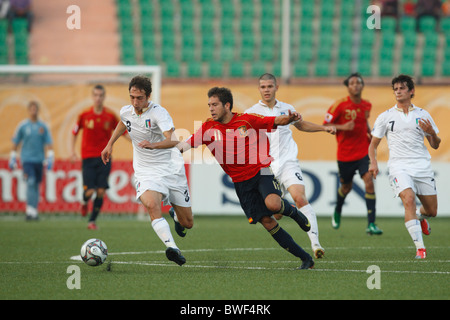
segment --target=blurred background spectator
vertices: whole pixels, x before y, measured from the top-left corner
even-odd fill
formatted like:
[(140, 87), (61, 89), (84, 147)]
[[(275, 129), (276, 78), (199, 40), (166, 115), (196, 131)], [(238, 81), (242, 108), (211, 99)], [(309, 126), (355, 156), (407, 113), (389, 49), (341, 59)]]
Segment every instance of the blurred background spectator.
[(8, 15), (8, 19), (10, 20), (10, 24), (14, 19), (19, 18), (23, 18), (27, 19), (28, 25), (28, 31), (30, 31), (32, 22), (33, 16), (31, 5), (31, 0), (9, 0), (10, 4)]

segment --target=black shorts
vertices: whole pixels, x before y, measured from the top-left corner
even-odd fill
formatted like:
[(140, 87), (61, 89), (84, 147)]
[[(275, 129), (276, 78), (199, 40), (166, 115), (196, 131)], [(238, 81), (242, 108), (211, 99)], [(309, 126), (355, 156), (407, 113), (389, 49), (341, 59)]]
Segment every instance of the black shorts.
[(106, 189), (109, 187), (108, 183), (108, 179), (111, 169), (111, 162), (109, 162), (105, 165), (102, 161), (101, 157), (96, 158), (87, 158), (82, 160), (83, 190), (92, 189), (102, 188)]
[(359, 174), (361, 177), (366, 173), (368, 172), (369, 164), (369, 159), (368, 155), (363, 158), (359, 160), (347, 162), (338, 161), (339, 174), (340, 180), (342, 184), (347, 184), (352, 183), (354, 175), (358, 169)]
[(281, 190), (278, 182), (271, 171), (270, 167), (266, 168), (262, 168), (260, 172), (251, 179), (234, 183), (237, 196), (238, 196), (241, 206), (248, 220), (252, 224), (256, 224), (264, 216), (271, 216), (274, 214), (265, 206), (265, 198), (270, 194), (276, 194), (281, 196)]

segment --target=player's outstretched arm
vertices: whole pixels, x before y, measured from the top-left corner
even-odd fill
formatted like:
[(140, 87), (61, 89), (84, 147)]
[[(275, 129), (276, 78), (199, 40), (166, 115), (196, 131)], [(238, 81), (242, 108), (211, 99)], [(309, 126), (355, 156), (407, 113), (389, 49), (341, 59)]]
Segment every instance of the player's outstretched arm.
[(288, 115), (281, 115), (276, 117), (274, 122), (275, 126), (283, 125), (287, 125), (295, 121), (298, 121), (302, 119), (301, 115), (297, 112), (291, 112), (291, 110), (289, 110)]
[(336, 134), (336, 127), (333, 125), (329, 126), (321, 125), (314, 123), (306, 121), (299, 121), (294, 124), (294, 126), (299, 130), (305, 132), (319, 132), (324, 131), (329, 133), (333, 135)]
[(101, 153), (101, 157), (104, 164), (105, 164), (110, 161), (111, 153), (112, 155), (112, 147), (113, 145), (120, 136), (123, 135), (126, 129), (126, 126), (120, 121), (117, 125), (108, 143)]

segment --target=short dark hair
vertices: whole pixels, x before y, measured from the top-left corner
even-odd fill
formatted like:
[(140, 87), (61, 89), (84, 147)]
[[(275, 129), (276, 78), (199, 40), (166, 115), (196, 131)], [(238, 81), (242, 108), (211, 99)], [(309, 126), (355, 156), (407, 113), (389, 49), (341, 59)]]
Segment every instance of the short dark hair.
[(104, 93), (105, 95), (106, 91), (103, 85), (99, 84), (98, 84), (94, 86), (93, 90), (102, 90), (103, 94)]
[(276, 77), (272, 74), (268, 73), (264, 73), (264, 74), (260, 76), (259, 81), (264, 80), (273, 80), (276, 85), (277, 82)]
[(343, 81), (343, 83), (347, 88), (349, 84), (349, 80), (353, 77), (357, 77), (360, 78), (362, 84), (364, 87), (364, 81), (360, 73), (356, 72), (351, 74)]
[(226, 103), (230, 103), (230, 111), (232, 110), (233, 106), (233, 97), (230, 89), (223, 87), (212, 87), (208, 92), (208, 98), (210, 98), (213, 96), (217, 96), (220, 101), (224, 106)]
[(152, 85), (151, 80), (147, 77), (140, 75), (139, 75), (132, 78), (129, 84), (129, 92), (133, 86), (135, 88), (140, 90), (144, 90), (145, 92), (146, 97), (150, 96), (152, 92)]
[[(402, 74), (400, 74), (392, 79), (392, 89), (394, 89), (394, 85), (398, 83), (405, 83), (408, 88), (409, 91), (413, 90), (415, 87), (415, 85), (412, 77), (408, 75)], [(411, 97), (412, 99), (414, 96), (414, 94), (412, 94)]]

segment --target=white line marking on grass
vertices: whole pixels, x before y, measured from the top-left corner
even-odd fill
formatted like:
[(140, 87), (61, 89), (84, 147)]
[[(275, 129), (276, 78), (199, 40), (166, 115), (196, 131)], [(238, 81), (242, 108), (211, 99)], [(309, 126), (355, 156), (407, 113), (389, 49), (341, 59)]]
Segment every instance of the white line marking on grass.
[[(217, 261), (207, 260), (188, 260), (187, 264), (183, 265), (184, 268), (199, 268), (222, 269), (255, 270), (295, 270), (294, 267), (263, 267), (254, 264), (295, 264), (300, 265), (300, 261), (294, 260), (271, 261), (267, 260), (240, 260), (236, 261), (222, 260)], [(367, 273), (366, 269), (361, 270), (355, 269), (338, 269), (318, 268), (318, 266), (325, 264), (337, 264), (341, 263), (352, 264), (367, 264), (376, 263), (380, 264), (387, 263), (385, 264), (433, 263), (449, 263), (450, 260), (426, 260), (422, 261), (412, 260), (370, 260), (372, 261), (356, 260), (351, 261), (345, 260), (328, 260), (324, 259), (316, 260), (316, 268), (312, 271), (325, 272), (350, 272)], [(277, 248), (227, 248), (205, 249), (185, 249), (182, 253), (211, 252), (242, 251), (260, 251), (279, 250), (278, 246)], [(163, 267), (180, 267), (172, 262), (161, 262), (135, 261), (117, 261), (113, 260), (112, 264), (137, 265)], [(441, 274), (448, 275), (450, 272), (440, 271), (423, 271), (395, 270), (382, 270), (383, 273), (430, 274)], [(155, 254), (162, 254), (166, 250), (157, 250), (153, 251), (129, 252), (110, 252), (109, 256), (130, 255)], [(82, 261), (80, 255), (70, 257), (70, 259), (76, 261)], [(346, 249), (350, 247), (334, 247), (329, 249), (335, 250)], [(375, 249), (373, 248), (384, 249), (377, 247), (357, 247), (360, 249)], [(242, 266), (242, 264), (253, 264), (250, 266)]]

